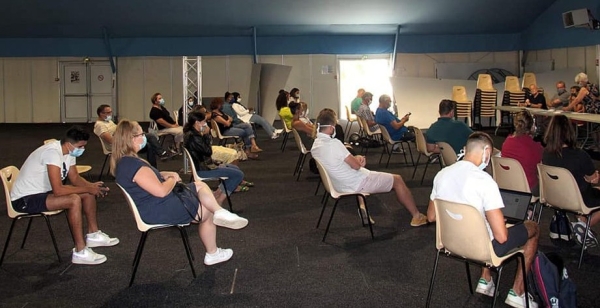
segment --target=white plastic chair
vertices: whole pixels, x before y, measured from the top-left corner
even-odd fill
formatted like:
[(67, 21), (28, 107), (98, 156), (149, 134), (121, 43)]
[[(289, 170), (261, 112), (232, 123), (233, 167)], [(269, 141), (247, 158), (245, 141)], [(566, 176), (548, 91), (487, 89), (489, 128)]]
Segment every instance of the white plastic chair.
[[(495, 254), (484, 219), (478, 210), (473, 206), (436, 199), (434, 204), (437, 222), (436, 227), (436, 256), (427, 299), (426, 307), (430, 306), (434, 283), (438, 265), (439, 257), (442, 254), (466, 263), (468, 285), (470, 293), (473, 294), (472, 284), (469, 265), (470, 263), (489, 268), (498, 273), (495, 283), (498, 287), (504, 265), (511, 260), (520, 258), (521, 270), (525, 274), (524, 249), (516, 249), (501, 257)], [(494, 308), (498, 290), (496, 286), (493, 297), (492, 306)], [(525, 294), (527, 294), (527, 275), (524, 275), (524, 282)], [(525, 304), (529, 307), (529, 301)]]
[(202, 182), (211, 181), (219, 181), (219, 183), (223, 186), (224, 192), (226, 195), (228, 203), (230, 210), (230, 212), (233, 212), (232, 203), (230, 199), (230, 195), (228, 191), (224, 181), (230, 178), (226, 177), (214, 177), (206, 178), (200, 177), (197, 173), (195, 164), (190, 153), (187, 149), (188, 148), (185, 148), (183, 149), (188, 161), (189, 161), (192, 175), (192, 179), (195, 181), (204, 181)]
[(438, 148), (440, 149), (441, 159), (444, 166), (450, 166), (457, 162), (457, 155), (455, 151), (450, 144), (449, 144), (445, 142), (437, 142)]
[[(423, 133), (419, 128), (413, 127), (415, 138), (417, 150), (419, 154), (415, 167), (413, 172), (412, 179), (414, 179), (419, 163), (421, 156), (425, 156), (427, 160), (425, 164), (425, 169), (423, 173), (421, 181), (421, 186), (422, 184), (429, 164), (434, 161), (435, 158), (439, 158), (440, 155), (436, 153), (430, 152), (427, 150), (426, 141), (425, 137)], [(443, 162), (439, 161), (440, 167), (442, 167), (442, 163)]]
[(292, 129), (292, 131), (297, 146), (300, 151), (299, 157), (295, 168), (293, 176), (297, 174), (297, 178), (296, 180), (298, 181), (304, 165), (305, 160), (308, 154), (310, 154), (310, 151), (306, 149), (306, 148), (302, 141), (298, 132), (294, 129)]
[(400, 144), (404, 157), (406, 165), (408, 162), (404, 145), (405, 143), (407, 146), (410, 154), (411, 162), (412, 166), (414, 166), (414, 161), (412, 155), (412, 150), (409, 142), (405, 140), (397, 141), (392, 140), (390, 135), (386, 128), (381, 128), (380, 126), (380, 131), (382, 136), (383, 142), (382, 141), (383, 146), (382, 151), (380, 157), (379, 163), (380, 165), (384, 153), (388, 153), (388, 160), (387, 158), (386, 168), (390, 167), (389, 166), (389, 162), (393, 153), (394, 146), (397, 144)]
[(118, 184), (117, 185), (123, 193), (132, 212), (138, 229), (142, 234), (134, 257), (133, 270), (130, 280), (129, 287), (133, 285), (134, 280), (144, 247), (147, 237), (149, 232), (154, 230), (175, 227), (179, 230), (183, 243), (192, 273), (194, 278), (197, 278), (193, 264), (193, 255), (189, 245), (189, 239), (186, 230), (183, 228), (190, 225), (188, 224), (177, 225), (163, 224), (148, 224), (144, 222), (140, 216), (139, 212), (135, 203), (131, 197), (123, 187)]
[(212, 119), (211, 124), (212, 127), (211, 132), (214, 135), (212, 136), (216, 138), (220, 141), (219, 142), (218, 144), (223, 146), (226, 145), (228, 140), (232, 140), (234, 143), (238, 142), (239, 136), (223, 136), (221, 132), (216, 121)]
[[(107, 147), (103, 139), (99, 136), (98, 135), (98, 139), (99, 137), (103, 152), (103, 153), (105, 156), (104, 162), (103, 163), (100, 174), (99, 173), (98, 181), (102, 181), (103, 171), (109, 158), (111, 157), (112, 151), (107, 149)], [(106, 174), (108, 175), (110, 171), (110, 163), (108, 166), (107, 172)]]
[[(359, 197), (363, 199), (365, 210), (367, 217), (370, 217), (366, 199), (366, 197), (370, 194), (366, 193), (341, 193), (336, 191), (327, 172), (319, 161), (315, 159), (318, 170), (324, 187), (326, 191), (326, 197), (323, 203), (323, 207), (317, 224), (316, 228), (319, 228), (327, 203), (329, 195), (336, 200), (329, 219), (322, 241), (324, 242), (326, 238), (328, 232), (339, 201), (343, 198), (348, 197), (356, 197), (357, 204), (361, 217), (361, 221), (364, 221), (362, 212), (360, 209)], [(372, 240), (374, 237), (371, 220), (367, 218)], [(364, 222), (362, 222), (364, 227)]]
[(14, 166), (9, 166), (0, 170), (0, 175), (4, 188), (8, 216), (12, 221), (0, 260), (0, 265), (2, 265), (12, 234), (16, 221), (17, 221), (23, 218), (29, 218), (29, 220), (21, 246), (21, 249), (23, 249), (31, 226), (32, 218), (37, 217), (43, 217), (46, 222), (52, 241), (59, 262), (62, 262), (53, 230), (48, 217), (59, 214), (64, 210), (49, 211), (31, 214), (18, 212), (13, 209), (10, 192), (19, 174), (19, 169)]

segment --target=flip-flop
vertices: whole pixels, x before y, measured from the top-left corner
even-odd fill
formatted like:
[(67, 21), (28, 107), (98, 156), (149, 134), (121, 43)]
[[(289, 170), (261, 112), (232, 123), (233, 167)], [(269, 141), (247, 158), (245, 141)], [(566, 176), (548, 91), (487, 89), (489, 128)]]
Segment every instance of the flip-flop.
[(249, 187), (241, 185), (239, 185), (234, 192), (245, 192), (249, 191)]
[(263, 152), (263, 150), (257, 147), (252, 147), (250, 151), (252, 152), (250, 153), (258, 153)]
[(248, 187), (253, 187), (256, 185), (253, 182), (245, 181), (244, 182), (240, 184), (240, 185)]

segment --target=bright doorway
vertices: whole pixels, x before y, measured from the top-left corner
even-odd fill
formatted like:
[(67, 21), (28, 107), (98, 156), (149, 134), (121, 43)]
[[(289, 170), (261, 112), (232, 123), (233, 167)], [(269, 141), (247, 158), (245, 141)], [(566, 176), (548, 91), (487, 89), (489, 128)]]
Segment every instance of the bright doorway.
[(339, 71), (340, 80), (339, 84), (340, 90), (340, 118), (346, 119), (345, 105), (350, 107), (350, 103), (356, 96), (358, 88), (362, 88), (373, 94), (373, 101), (370, 107), (373, 112), (377, 110), (379, 96), (385, 94), (389, 95), (393, 98), (393, 90), (389, 79), (392, 75), (392, 71), (390, 67), (389, 59), (339, 59)]

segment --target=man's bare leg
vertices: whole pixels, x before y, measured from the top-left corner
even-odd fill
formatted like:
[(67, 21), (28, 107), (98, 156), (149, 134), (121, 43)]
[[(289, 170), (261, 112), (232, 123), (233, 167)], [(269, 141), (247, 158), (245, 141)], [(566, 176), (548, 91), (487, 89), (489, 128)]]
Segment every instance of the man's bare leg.
[(416, 206), (414, 199), (411, 192), (408, 188), (403, 180), (400, 175), (394, 174), (393, 177), (394, 179), (393, 188), (396, 194), (397, 199), (411, 214), (415, 218), (419, 217), (420, 213)]
[(46, 198), (46, 206), (50, 211), (59, 210), (67, 210), (67, 216), (70, 230), (71, 230), (76, 251), (80, 251), (84, 249), (86, 244), (84, 238), (82, 224), (82, 205), (80, 195), (74, 194), (57, 197), (51, 194)]
[[(526, 274), (529, 271), (536, 253), (537, 251), (539, 235), (539, 227), (536, 223), (532, 221), (526, 220), (524, 223), (528, 233), (528, 240), (522, 248), (524, 249), (524, 254)], [(519, 264), (513, 286), (513, 290), (519, 295), (524, 294), (524, 279), (519, 260)]]
[(88, 229), (88, 233), (93, 233), (99, 230), (97, 222), (97, 208), (96, 199), (94, 195), (88, 194), (80, 194), (81, 201), (84, 213), (87, 219)]

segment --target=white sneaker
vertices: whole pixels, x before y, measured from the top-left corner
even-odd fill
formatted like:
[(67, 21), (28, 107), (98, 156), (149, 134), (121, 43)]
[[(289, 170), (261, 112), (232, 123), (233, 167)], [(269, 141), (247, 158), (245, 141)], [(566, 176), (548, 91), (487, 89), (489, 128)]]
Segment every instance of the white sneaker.
[[(505, 301), (506, 304), (513, 307), (520, 308), (526, 307), (525, 298), (525, 293), (520, 296), (516, 294), (512, 287), (509, 291), (509, 292)], [(531, 308), (538, 308), (538, 304), (534, 301), (532, 294), (528, 294), (529, 306)]]
[(282, 129), (275, 129), (275, 133), (280, 134), (285, 130)]
[(95, 253), (91, 248), (86, 247), (78, 253), (74, 247), (72, 253), (72, 263), (77, 264), (95, 265), (103, 263), (107, 260), (106, 256), (99, 254)]
[(495, 289), (495, 285), (493, 281), (494, 280), (487, 281), (483, 278), (480, 278), (476, 289), (476, 292), (487, 296), (493, 297)]
[(86, 237), (86, 243), (87, 247), (107, 247), (116, 245), (120, 242), (118, 238), (111, 238), (100, 230), (96, 232), (87, 234)]
[(279, 136), (280, 135), (276, 132), (274, 132), (271, 137), (271, 139), (277, 139)]
[(217, 248), (217, 250), (215, 253), (211, 254), (206, 253), (205, 255), (204, 262), (205, 265), (212, 265), (220, 263), (227, 261), (231, 258), (233, 254), (233, 250), (231, 249), (225, 249)]
[(221, 209), (215, 212), (214, 211), (213, 222), (215, 225), (232, 229), (240, 229), (246, 227), (248, 223), (248, 220), (228, 211), (224, 209)]

